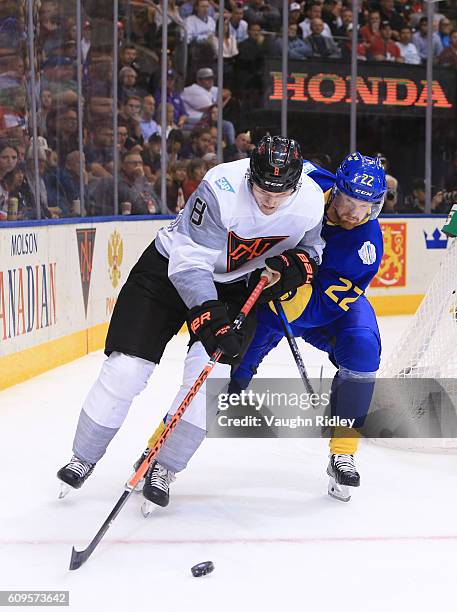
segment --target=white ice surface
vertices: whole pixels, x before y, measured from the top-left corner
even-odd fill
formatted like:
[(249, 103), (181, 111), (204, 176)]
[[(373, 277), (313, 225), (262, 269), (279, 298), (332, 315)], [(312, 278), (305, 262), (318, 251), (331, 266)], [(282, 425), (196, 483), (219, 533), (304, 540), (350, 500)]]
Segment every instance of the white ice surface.
[[(140, 516), (140, 496), (133, 495), (87, 563), (75, 572), (68, 571), (71, 547), (85, 548), (120, 496), (131, 465), (178, 388), (186, 343), (183, 335), (170, 343), (163, 361), (144, 394), (137, 399), (124, 426), (83, 488), (58, 501), (57, 469), (70, 458), (73, 435), (82, 400), (99, 370), (103, 355), (100, 351), (0, 393), (0, 590), (29, 590), (62, 589), (70, 591), (70, 611), (174, 612), (278, 611), (393, 612), (455, 609), (457, 530), (456, 456), (409, 453), (363, 444), (357, 460), (363, 483), (347, 505), (327, 497), (326, 440), (207, 440), (188, 468), (173, 485), (170, 506), (156, 511), (147, 521)], [(284, 340), (262, 366), (262, 376), (294, 376), (296, 370)], [(382, 319), (380, 323), (386, 353), (408, 320), (404, 317)], [(326, 356), (299, 343), (311, 374), (318, 374), (321, 363), (327, 364)], [(211, 559), (217, 567), (212, 575), (198, 579), (191, 577), (190, 566)]]

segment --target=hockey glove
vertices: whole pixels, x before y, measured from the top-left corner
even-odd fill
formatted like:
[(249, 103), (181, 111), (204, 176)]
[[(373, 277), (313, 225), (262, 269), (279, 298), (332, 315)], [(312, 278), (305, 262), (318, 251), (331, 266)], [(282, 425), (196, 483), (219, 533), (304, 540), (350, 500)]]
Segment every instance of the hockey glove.
[(198, 338), (202, 343), (205, 349), (210, 357), (219, 347), (224, 353), (219, 362), (229, 364), (234, 364), (239, 361), (242, 345), (242, 334), (232, 331), (231, 324), (225, 305), (217, 300), (210, 300), (189, 310), (187, 322), (190, 329)]
[[(294, 248), (283, 252), (282, 254), (272, 257), (266, 259), (265, 264), (266, 268), (274, 271), (280, 274), (279, 280), (270, 287), (265, 288), (257, 303), (265, 303), (279, 298), (285, 294), (305, 284), (310, 284), (317, 272), (317, 264), (305, 251)], [(253, 288), (260, 278), (262, 270), (256, 270), (251, 276), (249, 283)]]

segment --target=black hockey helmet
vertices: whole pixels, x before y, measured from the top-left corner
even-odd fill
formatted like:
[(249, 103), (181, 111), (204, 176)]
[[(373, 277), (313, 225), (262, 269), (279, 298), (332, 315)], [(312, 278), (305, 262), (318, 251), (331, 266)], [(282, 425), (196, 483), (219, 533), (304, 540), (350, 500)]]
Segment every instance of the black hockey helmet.
[(276, 136), (267, 135), (263, 137), (253, 152), (250, 161), (250, 177), (251, 181), (261, 188), (269, 192), (280, 193), (292, 188), (295, 189), (299, 182), (302, 172), (303, 162), (299, 145), (295, 140)]

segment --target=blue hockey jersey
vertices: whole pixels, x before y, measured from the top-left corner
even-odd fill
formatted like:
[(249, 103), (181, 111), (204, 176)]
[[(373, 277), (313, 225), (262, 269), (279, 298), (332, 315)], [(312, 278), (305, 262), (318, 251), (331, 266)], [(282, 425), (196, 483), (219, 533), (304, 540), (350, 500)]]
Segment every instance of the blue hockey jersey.
[[(294, 326), (317, 327), (325, 325), (339, 317), (349, 310), (352, 304), (362, 295), (379, 268), (383, 253), (383, 237), (378, 220), (369, 220), (348, 231), (324, 218), (322, 230), (322, 235), (326, 243), (319, 272), (313, 284), (301, 287), (282, 303), (289, 321), (294, 323)], [(323, 190), (328, 198), (335, 179), (333, 174), (305, 160), (304, 168), (307, 173)]]

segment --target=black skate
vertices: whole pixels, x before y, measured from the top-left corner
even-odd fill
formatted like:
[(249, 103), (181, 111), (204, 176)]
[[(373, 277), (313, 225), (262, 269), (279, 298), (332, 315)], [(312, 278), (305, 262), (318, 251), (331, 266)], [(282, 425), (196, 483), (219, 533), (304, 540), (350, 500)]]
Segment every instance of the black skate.
[(169, 502), (169, 484), (175, 480), (175, 475), (172, 471), (168, 470), (157, 462), (153, 462), (149, 468), (145, 476), (145, 482), (143, 488), (143, 496), (148, 500), (144, 502), (142, 508), (142, 512), (145, 517), (149, 516), (153, 508), (150, 502), (153, 504), (163, 507), (167, 506)]
[[(151, 449), (147, 448), (142, 452), (142, 453), (135, 463), (133, 465), (133, 472), (125, 486), (128, 488), (128, 483), (136, 472), (142, 463), (149, 453)], [(133, 492), (140, 492), (143, 488), (145, 480), (144, 476), (136, 485), (133, 490), (135, 491)]]
[(353, 455), (345, 454), (331, 454), (327, 472), (330, 478), (328, 489), (329, 495), (341, 501), (349, 501), (351, 497), (348, 487), (356, 487), (360, 486), (360, 476), (355, 467)]
[(65, 497), (69, 491), (69, 486), (75, 489), (79, 489), (84, 483), (86, 479), (90, 476), (94, 469), (96, 464), (92, 464), (81, 459), (73, 455), (71, 461), (60, 469), (57, 473), (57, 476), (62, 482), (59, 498)]

